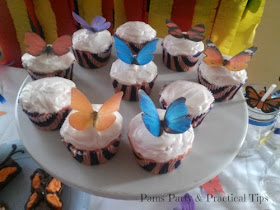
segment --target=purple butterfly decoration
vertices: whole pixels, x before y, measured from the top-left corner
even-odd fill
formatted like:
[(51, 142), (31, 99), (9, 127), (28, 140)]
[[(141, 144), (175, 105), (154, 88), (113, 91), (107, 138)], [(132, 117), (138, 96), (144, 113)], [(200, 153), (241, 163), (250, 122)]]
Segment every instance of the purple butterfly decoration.
[(109, 28), (111, 24), (110, 22), (106, 22), (106, 19), (104, 17), (100, 16), (95, 16), (93, 20), (92, 21), (90, 27), (89, 25), (85, 20), (75, 13), (73, 11), (72, 14), (75, 20), (83, 26), (83, 28), (84, 28), (92, 32), (97, 32), (105, 30)]
[(195, 210), (195, 202), (191, 195), (190, 196), (187, 192), (182, 198), (181, 203), (181, 208), (177, 207), (172, 210)]

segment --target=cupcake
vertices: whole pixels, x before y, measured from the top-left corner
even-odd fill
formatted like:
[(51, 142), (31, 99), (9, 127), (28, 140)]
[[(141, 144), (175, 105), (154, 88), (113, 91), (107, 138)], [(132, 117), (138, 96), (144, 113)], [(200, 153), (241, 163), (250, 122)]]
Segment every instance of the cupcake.
[(203, 60), (199, 66), (198, 73), (198, 79), (199, 83), (203, 85), (209, 89), (212, 93), (214, 97), (216, 102), (221, 102), (228, 101), (233, 98), (242, 85), (247, 81), (247, 73), (245, 69), (247, 67), (247, 63), (252, 57), (256, 51), (258, 47), (252, 47), (240, 53), (233, 57), (222, 55), (219, 50), (214, 43), (207, 39), (206, 44), (206, 48), (205, 52), (206, 56)]
[(118, 151), (121, 138), (123, 119), (121, 115), (118, 111), (121, 102), (122, 92), (116, 94), (106, 101), (103, 105), (99, 104), (91, 104), (85, 96), (81, 92), (74, 88), (72, 90), (71, 108), (73, 109), (65, 121), (60, 131), (61, 139), (63, 143), (78, 162), (88, 165), (96, 165), (104, 163), (115, 155)]
[(156, 36), (156, 31), (149, 25), (144, 22), (138, 21), (129, 21), (118, 27), (115, 33), (115, 36), (122, 40), (128, 45), (131, 50), (133, 54), (137, 54), (141, 48), (142, 49), (145, 45), (146, 43), (152, 41)]
[(115, 92), (123, 91), (124, 95), (123, 99), (130, 101), (138, 101), (138, 90), (140, 89), (144, 90), (148, 94), (150, 94), (153, 87), (158, 74), (157, 67), (153, 61), (153, 57), (152, 53), (156, 50), (158, 39), (152, 41), (147, 43), (139, 52), (137, 56), (133, 56), (132, 52), (126, 44), (126, 43), (117, 37), (115, 37), (115, 40), (118, 59), (113, 63), (110, 71), (110, 75), (112, 79), (113, 89), (114, 87)]
[(165, 86), (162, 92), (160, 93), (160, 97), (159, 101), (162, 107), (162, 108), (166, 109), (172, 102), (178, 98), (183, 97), (187, 99), (185, 103), (189, 111), (188, 115), (192, 120), (192, 127), (194, 128), (200, 125), (203, 120), (207, 114), (213, 106), (214, 98), (211, 92), (207, 88), (200, 84), (188, 81), (178, 80)]
[(167, 110), (157, 109), (156, 108), (150, 98), (143, 92), (139, 91), (140, 96), (140, 106), (143, 112), (135, 116), (131, 121), (129, 125), (128, 137), (129, 141), (138, 163), (142, 168), (154, 174), (162, 174), (167, 173), (177, 168), (180, 164), (182, 160), (191, 150), (194, 138), (194, 134), (190, 119), (186, 117), (188, 111), (185, 105), (185, 98), (179, 98), (172, 103)]
[(72, 79), (73, 71), (73, 67), (75, 59), (73, 54), (70, 50), (72, 43), (70, 36), (65, 35), (59, 38), (51, 45), (47, 45), (45, 41), (41, 37), (35, 33), (27, 32), (25, 35), (24, 43), (27, 45), (26, 52), (21, 58), (23, 67), (25, 68), (33, 80), (39, 79), (47, 77), (61, 77), (69, 79)]
[(30, 120), (39, 128), (43, 130), (54, 130), (59, 129), (67, 116), (71, 110), (70, 106), (71, 98), (71, 88), (76, 86), (71, 80), (58, 77), (53, 77), (51, 78), (45, 78), (38, 80), (30, 82), (23, 88), (19, 96), (19, 102), (21, 105), (23, 110), (27, 115)]
[(110, 33), (107, 29), (110, 27), (110, 23), (106, 22), (105, 18), (100, 16), (96, 16), (92, 21), (91, 26), (88, 25), (85, 20), (84, 20), (79, 16), (73, 12), (74, 19), (82, 25), (84, 29), (81, 29), (75, 32), (72, 39), (73, 43), (73, 51), (76, 59), (80, 66), (89, 69), (93, 69), (105, 66), (108, 62), (111, 52), (113, 41), (113, 39)]
[(170, 20), (166, 20), (166, 24), (169, 30), (168, 31), (169, 35), (165, 37), (162, 43), (163, 55), (163, 61), (166, 66), (170, 69), (174, 71), (182, 72), (191, 70), (196, 68), (196, 64), (199, 59), (200, 55), (204, 49), (204, 45), (202, 41), (205, 37), (201, 34), (205, 32), (205, 28), (203, 24), (197, 25), (193, 27), (187, 32), (182, 32), (180, 28), (174, 23)]

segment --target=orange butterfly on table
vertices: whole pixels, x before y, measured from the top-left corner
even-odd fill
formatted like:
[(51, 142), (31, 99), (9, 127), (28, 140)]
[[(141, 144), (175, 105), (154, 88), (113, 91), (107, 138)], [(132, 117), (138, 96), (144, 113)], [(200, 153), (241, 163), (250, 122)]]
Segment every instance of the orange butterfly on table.
[(258, 48), (254, 46), (243, 51), (234, 56), (230, 59), (224, 59), (220, 51), (217, 47), (212, 41), (208, 40), (206, 40), (206, 48), (204, 52), (206, 56), (203, 60), (207, 65), (214, 66), (223, 66), (229, 70), (234, 71), (239, 71), (246, 68), (247, 66), (247, 62), (249, 62), (252, 58), (252, 57), (257, 50)]
[(251, 86), (246, 86), (245, 90), (246, 94), (245, 97), (247, 98), (246, 101), (249, 107), (250, 106), (251, 108), (255, 108), (255, 107), (261, 110), (265, 113), (269, 113), (278, 110), (280, 106), (280, 97), (271, 98), (271, 96), (268, 97), (265, 101), (261, 101), (261, 99), (266, 92), (267, 91), (262, 91), (259, 93)]
[(119, 92), (114, 95), (105, 102), (99, 110), (98, 112), (93, 109), (92, 105), (85, 95), (76, 88), (71, 88), (71, 108), (78, 111), (74, 113), (69, 116), (69, 122), (72, 127), (78, 130), (82, 130), (86, 129), (92, 125), (99, 131), (104, 130), (109, 127), (115, 122), (116, 118), (114, 112), (118, 111), (120, 106), (121, 100), (124, 92)]
[(70, 47), (72, 47), (72, 40), (71, 36), (67, 35), (64, 35), (58, 38), (52, 45), (48, 45), (40, 36), (35, 33), (30, 32), (26, 32), (25, 35), (24, 43), (27, 45), (26, 52), (34, 56), (38, 56), (44, 53), (50, 54), (53, 53), (59, 56), (61, 56), (69, 52), (70, 51)]

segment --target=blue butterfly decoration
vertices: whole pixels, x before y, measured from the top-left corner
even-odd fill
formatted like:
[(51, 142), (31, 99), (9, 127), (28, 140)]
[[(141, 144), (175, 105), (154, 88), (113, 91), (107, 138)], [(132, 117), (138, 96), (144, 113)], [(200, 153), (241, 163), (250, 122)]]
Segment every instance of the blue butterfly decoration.
[(156, 39), (149, 42), (141, 49), (137, 55), (133, 55), (130, 49), (126, 44), (125, 42), (118, 38), (119, 37), (114, 36), (115, 42), (115, 46), (117, 53), (118, 58), (124, 62), (128, 64), (131, 64), (144, 65), (148, 63), (153, 60), (154, 57), (152, 53), (156, 50), (157, 43), (159, 40), (160, 39)]
[(164, 131), (168, 133), (176, 134), (183, 133), (189, 129), (191, 124), (191, 119), (186, 117), (188, 110), (185, 104), (186, 99), (182, 97), (176, 100), (170, 104), (165, 113), (164, 120), (160, 120), (160, 118), (156, 108), (150, 97), (142, 90), (139, 90), (139, 95), (140, 107), (143, 112), (142, 117), (144, 124), (151, 134), (157, 137), (161, 136)]

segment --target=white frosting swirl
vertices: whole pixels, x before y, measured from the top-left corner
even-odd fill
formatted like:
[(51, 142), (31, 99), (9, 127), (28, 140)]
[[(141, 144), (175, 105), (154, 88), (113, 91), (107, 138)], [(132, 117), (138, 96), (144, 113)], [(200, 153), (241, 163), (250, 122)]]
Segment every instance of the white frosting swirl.
[(129, 21), (118, 27), (116, 31), (116, 35), (117, 35), (121, 38), (130, 42), (141, 44), (145, 42), (153, 40), (156, 36), (156, 31), (149, 25), (143, 22), (139, 21)]
[[(123, 119), (119, 112), (115, 112), (116, 118), (115, 122), (108, 128), (102, 131), (98, 131), (94, 126), (91, 126), (85, 130), (80, 130), (82, 131), (77, 130), (70, 125), (69, 122), (69, 116), (73, 113), (77, 112), (76, 110), (72, 110), (66, 119), (62, 126), (60, 130), (60, 133), (62, 137), (66, 142), (70, 143), (79, 149), (85, 150), (89, 150), (100, 149), (105, 147), (113, 141), (113, 140), (118, 138), (122, 131)], [(92, 105), (95, 111), (97, 111), (100, 109), (102, 105), (98, 104), (94, 104)]]
[[(128, 135), (130, 139), (131, 143), (136, 151), (140, 153), (144, 158), (151, 159), (157, 162), (165, 162), (184, 154), (192, 147), (192, 143), (194, 138), (194, 134), (192, 126), (186, 133), (177, 134), (171, 134), (164, 132), (160, 137), (156, 137), (151, 134), (147, 129), (144, 124), (142, 120), (141, 113), (137, 114), (131, 121), (129, 127)], [(157, 109), (161, 119), (164, 118), (165, 110)]]
[(60, 111), (64, 107), (70, 106), (71, 100), (71, 88), (76, 85), (70, 80), (59, 77), (48, 77), (50, 78), (45, 78), (33, 81), (28, 83), (22, 90), (19, 97), (19, 101), (23, 108), (32, 113), (37, 112), (41, 114), (48, 113), (52, 113)]
[(167, 35), (164, 39), (163, 42), (163, 46), (168, 52), (170, 54), (174, 56), (181, 55), (190, 56), (195, 55), (199, 52), (202, 52), (204, 49), (204, 45), (202, 41), (198, 42), (195, 42), (188, 39), (182, 38), (177, 38), (171, 35)]
[(93, 53), (100, 53), (106, 51), (113, 42), (113, 39), (109, 31), (107, 30), (102, 31), (94, 33), (86, 29), (80, 29), (74, 33), (72, 38), (73, 46), (74, 49), (86, 51)]
[(185, 103), (188, 108), (189, 112), (190, 115), (194, 117), (198, 116), (208, 111), (211, 105), (214, 101), (214, 98), (211, 92), (205, 87), (204, 86), (197, 83), (192, 82), (188, 81), (178, 80), (171, 83), (167, 86), (164, 89), (161, 94), (160, 100), (159, 98), (160, 103), (164, 100), (167, 106), (168, 106), (175, 100), (181, 97), (187, 98)]
[(245, 82), (247, 78), (247, 73), (245, 69), (238, 71), (231, 71), (226, 68), (223, 66), (218, 67), (210, 66), (204, 63), (204, 61), (202, 61), (199, 67), (199, 71), (200, 70), (203, 77), (204, 78), (210, 83), (220, 87), (224, 86), (233, 85), (238, 85)]
[(48, 54), (44, 53), (36, 57), (31, 55), (27, 53), (24, 54), (21, 59), (22, 60), (22, 64), (24, 68), (27, 68), (35, 72), (42, 73), (48, 73), (53, 72), (57, 70), (63, 70), (69, 68), (75, 60), (75, 58), (72, 52), (68, 52), (68, 53), (61, 56), (58, 56), (54, 54)]
[(127, 85), (141, 84), (145, 82), (148, 83), (152, 81), (157, 75), (158, 74), (157, 67), (153, 61), (152, 61), (145, 65), (142, 65), (128, 64), (118, 59), (113, 63), (111, 68), (110, 75), (113, 79), (115, 79), (122, 84)]

